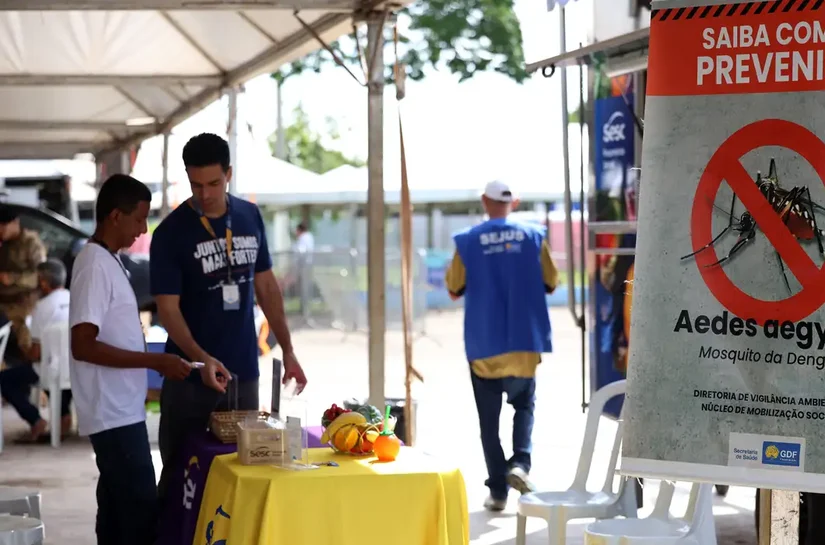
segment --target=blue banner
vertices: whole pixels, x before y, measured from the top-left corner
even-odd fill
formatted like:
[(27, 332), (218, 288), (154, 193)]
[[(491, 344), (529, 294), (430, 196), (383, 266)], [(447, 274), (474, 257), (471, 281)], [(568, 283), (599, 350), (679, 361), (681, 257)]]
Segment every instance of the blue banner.
[[(590, 215), (597, 221), (622, 221), (635, 219), (635, 201), (634, 140), (633, 93), (626, 93), (627, 103), (621, 95), (595, 99), (594, 121), (595, 213)], [(595, 391), (608, 384), (626, 377), (629, 328), (629, 298), (626, 294), (629, 290), (628, 280), (632, 280), (634, 256), (597, 255), (594, 300), (595, 314), (591, 331), (591, 390)], [(596, 234), (596, 247), (635, 247), (635, 235)], [(607, 413), (618, 418), (624, 398), (618, 398), (611, 401), (606, 408)]]

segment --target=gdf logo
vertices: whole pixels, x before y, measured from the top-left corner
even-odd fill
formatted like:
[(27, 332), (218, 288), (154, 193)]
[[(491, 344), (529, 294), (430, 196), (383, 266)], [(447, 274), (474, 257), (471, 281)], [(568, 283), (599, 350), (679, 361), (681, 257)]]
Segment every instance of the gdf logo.
[(603, 127), (603, 143), (611, 143), (625, 140), (626, 138), (625, 133), (626, 123), (623, 122), (624, 116), (623, 112), (614, 112), (610, 117)]

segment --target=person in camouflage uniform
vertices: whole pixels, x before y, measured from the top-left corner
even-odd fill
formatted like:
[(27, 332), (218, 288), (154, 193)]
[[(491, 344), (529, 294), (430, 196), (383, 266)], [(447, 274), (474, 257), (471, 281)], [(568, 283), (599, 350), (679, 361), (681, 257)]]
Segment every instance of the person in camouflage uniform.
[(16, 210), (10, 206), (0, 205), (0, 310), (12, 324), (12, 333), (23, 353), (27, 353), (31, 347), (32, 339), (25, 320), (31, 313), (38, 297), (38, 275), (37, 266), (46, 260), (46, 249), (37, 232), (22, 228)]

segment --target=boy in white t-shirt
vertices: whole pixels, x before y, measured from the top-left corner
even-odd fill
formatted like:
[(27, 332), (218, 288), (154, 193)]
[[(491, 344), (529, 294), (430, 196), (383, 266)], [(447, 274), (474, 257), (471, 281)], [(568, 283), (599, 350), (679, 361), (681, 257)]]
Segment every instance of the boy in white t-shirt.
[(145, 419), (145, 402), (147, 391), (147, 368), (156, 370), (167, 379), (181, 380), (189, 376), (192, 365), (175, 355), (147, 353), (136, 298), (126, 270), (115, 252), (131, 246), (137, 237), (146, 232), (152, 192), (144, 184), (126, 175), (115, 174), (101, 186), (96, 203), (96, 230), (88, 244), (81, 250), (74, 263), (71, 284), (70, 318), (71, 336), (71, 385), (77, 412), (79, 433), (90, 437), (100, 475), (97, 487), (98, 508), (96, 524), (97, 545), (153, 545), (156, 537), (157, 514), (157, 490)]

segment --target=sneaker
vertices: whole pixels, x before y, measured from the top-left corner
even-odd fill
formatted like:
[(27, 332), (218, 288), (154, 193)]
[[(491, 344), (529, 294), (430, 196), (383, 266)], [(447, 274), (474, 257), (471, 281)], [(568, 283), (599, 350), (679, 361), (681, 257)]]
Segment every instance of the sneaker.
[(488, 496), (484, 503), (485, 509), (495, 512), (500, 512), (504, 510), (506, 506), (507, 500), (505, 499), (496, 499), (492, 496)]
[(534, 485), (530, 482), (528, 474), (520, 466), (515, 466), (509, 470), (507, 478), (507, 483), (513, 488), (522, 494), (530, 493), (535, 491)]

